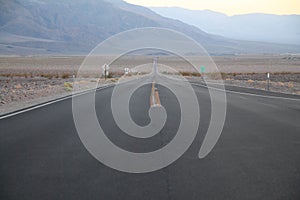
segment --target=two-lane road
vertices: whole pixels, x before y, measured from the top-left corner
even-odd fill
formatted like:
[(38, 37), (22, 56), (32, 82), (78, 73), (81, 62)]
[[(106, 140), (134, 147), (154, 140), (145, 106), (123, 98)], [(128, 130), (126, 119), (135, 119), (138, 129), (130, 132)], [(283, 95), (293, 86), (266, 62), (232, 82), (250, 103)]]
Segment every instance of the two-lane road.
[[(106, 166), (99, 162), (90, 155), (81, 142), (75, 128), (72, 113), (72, 98), (11, 117), (0, 120), (0, 199), (118, 199), (272, 199), (300, 199), (300, 100), (294, 100), (248, 95), (236, 93), (227, 93), (227, 116), (222, 134), (217, 144), (209, 155), (203, 159), (198, 159), (198, 153), (210, 121), (210, 98), (207, 88), (199, 86), (192, 86), (198, 98), (201, 114), (198, 133), (193, 143), (186, 153), (174, 163), (163, 169), (154, 172), (143, 174), (133, 174), (120, 172)], [(118, 127), (113, 119), (110, 105), (113, 87), (109, 87), (96, 92), (96, 109), (98, 118), (108, 138), (121, 148), (137, 152), (146, 152), (161, 148), (172, 140), (178, 128), (180, 121), (179, 103), (171, 91), (160, 85), (156, 85), (158, 90), (161, 103), (166, 109), (168, 116), (165, 126), (159, 134), (147, 139), (138, 139), (125, 134)], [(139, 126), (146, 126), (150, 121), (148, 114), (150, 103), (151, 83), (139, 88), (133, 95), (130, 101), (129, 106), (132, 118)], [(134, 82), (129, 82), (127, 87), (131, 87)]]

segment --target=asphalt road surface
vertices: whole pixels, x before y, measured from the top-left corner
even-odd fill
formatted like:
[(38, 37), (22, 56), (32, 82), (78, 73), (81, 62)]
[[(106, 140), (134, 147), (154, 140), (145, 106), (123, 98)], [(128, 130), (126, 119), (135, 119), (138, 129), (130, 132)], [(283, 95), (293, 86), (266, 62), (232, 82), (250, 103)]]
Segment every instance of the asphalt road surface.
[[(291, 99), (267, 97), (227, 92), (227, 116), (222, 134), (218, 142), (210, 154), (203, 159), (198, 159), (198, 153), (210, 121), (211, 103), (207, 88), (194, 84), (193, 88), (197, 96), (201, 112), (201, 118), (197, 135), (192, 145), (179, 159), (169, 166), (157, 171), (143, 174), (135, 174), (120, 172), (110, 168), (95, 159), (85, 148), (80, 140), (75, 128), (72, 113), (72, 99), (65, 100), (4, 119), (0, 120), (0, 199), (6, 200), (13, 199), (73, 199), (118, 199), (122, 200), (131, 199), (223, 199), (300, 199), (300, 101)], [(151, 138), (139, 139), (128, 136), (120, 130), (113, 119), (110, 107), (113, 86), (96, 92), (96, 105), (97, 115), (101, 125), (111, 141), (123, 149), (136, 152), (147, 152), (158, 149), (167, 144), (172, 140), (178, 128), (180, 120), (179, 104), (173, 93), (163, 85), (156, 85), (161, 103), (165, 108), (168, 114), (168, 118), (162, 131)], [(147, 125), (150, 121), (148, 114), (150, 103), (149, 95), (151, 91), (151, 83), (139, 88), (132, 96), (129, 106), (132, 118), (137, 124), (142, 126)], [(258, 92), (253, 90), (234, 88), (238, 92)], [(259, 92), (259, 95), (270, 95), (269, 93)]]

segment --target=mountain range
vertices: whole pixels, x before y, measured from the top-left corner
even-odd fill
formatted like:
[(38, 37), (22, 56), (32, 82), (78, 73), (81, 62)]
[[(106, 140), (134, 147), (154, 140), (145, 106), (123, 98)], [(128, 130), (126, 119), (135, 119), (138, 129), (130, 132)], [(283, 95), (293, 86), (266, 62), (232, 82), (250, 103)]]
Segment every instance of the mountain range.
[(208, 34), (195, 26), (187, 24), (178, 20), (164, 17), (145, 7), (129, 4), (121, 0), (63, 0), (59, 1), (45, 0), (0, 0), (0, 54), (13, 55), (60, 54), (86, 54), (96, 46), (100, 42), (113, 35), (129, 29), (147, 27), (159, 27), (172, 29), (183, 33), (191, 37), (203, 45), (210, 54), (222, 55), (227, 54), (264, 53), (300, 53), (300, 45), (289, 45), (255, 42), (251, 42), (231, 39), (213, 34)]
[(175, 7), (156, 7), (151, 9), (161, 15), (167, 17), (176, 19), (195, 26), (209, 33), (221, 35), (225, 37), (241, 40), (258, 41), (264, 42), (294, 44), (300, 45), (300, 15), (279, 15), (258, 13), (229, 16), (222, 13), (206, 10), (192, 10)]

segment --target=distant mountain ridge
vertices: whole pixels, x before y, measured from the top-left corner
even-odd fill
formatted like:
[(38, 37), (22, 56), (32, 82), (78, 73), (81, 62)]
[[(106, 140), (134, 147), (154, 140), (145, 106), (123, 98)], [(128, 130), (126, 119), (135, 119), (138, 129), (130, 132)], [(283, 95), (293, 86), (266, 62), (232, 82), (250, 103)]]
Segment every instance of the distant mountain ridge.
[(16, 54), (20, 55), (37, 54), (86, 54), (100, 42), (113, 35), (129, 29), (147, 27), (159, 27), (172, 29), (188, 35), (200, 43), (212, 54), (266, 53), (300, 53), (300, 46), (290, 45), (280, 45), (264, 43), (257, 43), (234, 40), (212, 34), (208, 34), (197, 27), (186, 24), (181, 21), (160, 16), (151, 10), (145, 7), (129, 4), (121, 0), (63, 0), (59, 1), (45, 0), (0, 0), (0, 54)]
[(209, 33), (221, 35), (225, 37), (242, 40), (267, 42), (293, 44), (300, 45), (300, 15), (278, 15), (257, 13), (229, 16), (218, 12), (207, 10), (191, 10), (175, 7), (153, 7), (152, 10), (163, 16), (181, 20), (181, 21), (195, 26)]

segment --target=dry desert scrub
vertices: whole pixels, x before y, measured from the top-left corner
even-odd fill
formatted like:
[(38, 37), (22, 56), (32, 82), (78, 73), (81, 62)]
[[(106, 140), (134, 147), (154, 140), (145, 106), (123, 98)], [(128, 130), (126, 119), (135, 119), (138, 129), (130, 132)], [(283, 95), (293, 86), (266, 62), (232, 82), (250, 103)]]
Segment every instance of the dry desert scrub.
[(69, 82), (65, 82), (64, 85), (66, 91), (72, 91), (73, 89), (73, 84)]
[[(266, 73), (206, 73), (205, 76), (211, 80), (216, 80), (222, 78), (225, 84), (229, 84), (242, 87), (255, 88), (255, 89), (266, 90), (267, 88), (267, 78)], [(280, 92), (292, 94), (299, 94), (300, 90), (300, 73), (296, 73), (284, 72), (280, 73), (278, 72), (276, 73), (271, 73), (270, 78), (270, 90), (276, 92)], [(200, 81), (202, 80), (196, 78), (198, 77), (193, 77), (191, 73), (187, 72), (183, 72), (180, 74), (187, 76), (192, 80), (196, 79)]]
[[(204, 75), (213, 80), (221, 79), (225, 80), (227, 79), (238, 80), (242, 80), (246, 81), (251, 80), (256, 81), (254, 80), (261, 81), (266, 81), (267, 77), (266, 73), (229, 73), (219, 72), (221, 73), (216, 72), (212, 72), (210, 73), (206, 73), (202, 74), (202, 76)], [(287, 72), (277, 72), (275, 73), (271, 73), (270, 76), (270, 80), (274, 81), (275, 82), (299, 82), (300, 84), (300, 71), (299, 73)], [(180, 70), (180, 74), (183, 76), (200, 77), (201, 77), (201, 74), (197, 72), (181, 71)]]
[(201, 77), (201, 74), (198, 72), (193, 72), (183, 71), (178, 72), (183, 76), (188, 76)]

